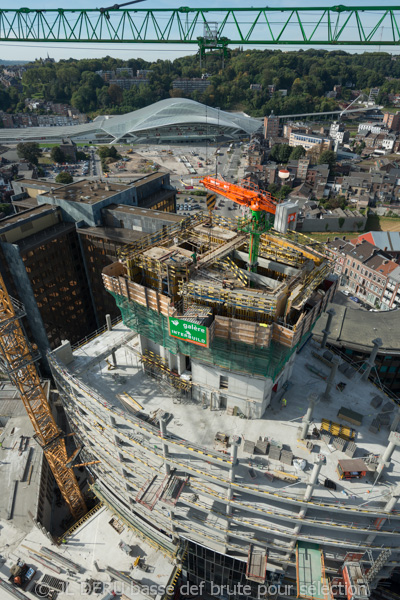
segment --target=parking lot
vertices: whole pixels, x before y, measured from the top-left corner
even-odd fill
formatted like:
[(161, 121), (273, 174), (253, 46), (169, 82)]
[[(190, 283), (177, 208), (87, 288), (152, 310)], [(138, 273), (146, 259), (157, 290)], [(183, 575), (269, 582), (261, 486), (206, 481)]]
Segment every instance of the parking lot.
[[(61, 172), (68, 172), (75, 178), (85, 178), (91, 176), (97, 177), (102, 175), (100, 160), (97, 155), (93, 146), (86, 146), (78, 148), (78, 150), (84, 151), (87, 156), (86, 160), (77, 161), (76, 163), (57, 163), (50, 165), (43, 165), (45, 173), (45, 177), (50, 178), (54, 178)], [(50, 157), (51, 148), (43, 148), (44, 155)]]

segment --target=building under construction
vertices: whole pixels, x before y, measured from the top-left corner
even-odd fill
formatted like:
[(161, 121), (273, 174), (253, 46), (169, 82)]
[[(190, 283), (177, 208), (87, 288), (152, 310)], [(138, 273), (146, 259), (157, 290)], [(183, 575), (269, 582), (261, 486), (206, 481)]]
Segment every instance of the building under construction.
[(103, 283), (121, 310), (122, 322), (82, 345), (73, 347), (66, 341), (48, 357), (72, 429), (82, 448), (82, 460), (100, 462), (88, 467), (93, 477), (93, 492), (124, 521), (180, 565), (180, 581), (205, 585), (204, 591), (220, 597), (276, 597), (276, 591), (267, 584), (290, 584), (300, 598), (328, 600), (341, 583), (356, 591), (347, 599), (364, 600), (379, 580), (389, 576), (399, 565), (400, 511), (395, 506), (400, 495), (399, 474), (400, 414), (394, 402), (367, 380), (375, 357), (374, 352), (357, 370), (324, 349), (332, 319), (328, 319), (321, 344), (312, 341), (313, 326), (333, 296), (338, 284), (321, 249), (303, 236), (290, 231), (283, 234), (271, 229), (258, 237), (257, 262), (249, 263), (251, 241), (238, 222), (199, 214), (178, 224), (172, 224), (122, 249), (119, 261), (103, 269)]

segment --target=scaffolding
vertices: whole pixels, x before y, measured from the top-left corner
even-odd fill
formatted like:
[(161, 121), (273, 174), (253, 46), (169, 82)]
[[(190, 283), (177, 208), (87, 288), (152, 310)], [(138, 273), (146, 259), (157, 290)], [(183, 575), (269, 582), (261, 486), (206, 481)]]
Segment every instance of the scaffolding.
[(284, 367), (297, 346), (303, 342), (308, 333), (304, 334), (293, 347), (288, 347), (272, 340), (267, 348), (253, 347), (245, 343), (229, 341), (215, 336), (209, 348), (199, 347), (189, 342), (169, 336), (168, 319), (162, 314), (156, 312), (126, 298), (113, 293), (114, 297), (121, 312), (124, 324), (132, 330), (165, 348), (174, 355), (181, 353), (193, 359), (197, 358), (202, 361), (225, 369), (268, 377), (275, 379)]

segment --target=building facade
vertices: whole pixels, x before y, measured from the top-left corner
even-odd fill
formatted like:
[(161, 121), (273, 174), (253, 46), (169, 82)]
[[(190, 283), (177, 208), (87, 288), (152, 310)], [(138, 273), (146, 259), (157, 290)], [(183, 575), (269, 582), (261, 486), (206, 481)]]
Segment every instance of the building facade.
[(330, 150), (332, 147), (332, 140), (321, 135), (317, 134), (308, 134), (299, 130), (291, 131), (289, 138), (289, 146), (293, 147), (302, 146), (306, 150), (317, 149), (321, 152), (325, 150)]
[(397, 278), (397, 273), (400, 273), (400, 268), (391, 258), (389, 254), (381, 250), (364, 239), (352, 242), (336, 239), (327, 244), (327, 251), (335, 260), (335, 273), (339, 275), (342, 285), (346, 285), (354, 294), (374, 308), (386, 310), (392, 307), (392, 303), (396, 303), (396, 292), (392, 282), (387, 289), (390, 277), (392, 281)]
[[(347, 450), (351, 454), (360, 443), (366, 461), (345, 463), (347, 441), (330, 433), (331, 421), (337, 424), (338, 412), (351, 417), (336, 386), (346, 377), (346, 396), (358, 421), (373, 411), (369, 401), (382, 391), (368, 383), (336, 372), (339, 363), (305, 343), (338, 284), (320, 250), (302, 245), (293, 233), (278, 237), (270, 232), (261, 236), (257, 272), (247, 272), (247, 237), (236, 229), (221, 229), (215, 220), (211, 230), (203, 217), (195, 216), (186, 226), (172, 227), (161, 240), (155, 236), (126, 250), (122, 260), (103, 269), (104, 284), (121, 309), (123, 322), (74, 352), (67, 342), (50, 354), (51, 367), (70, 423), (84, 449), (85, 459), (101, 461), (90, 466), (94, 493), (129, 525), (179, 562), (181, 583), (204, 584), (201, 594), (238, 599), (269, 598), (264, 586), (282, 583), (293, 587), (284, 595), (313, 598), (308, 586), (346, 577), (349, 557), (357, 555), (361, 574), (375, 564), (371, 587), (399, 566), (397, 492), (382, 498), (392, 477), (397, 482), (399, 434), (395, 431), (399, 421), (387, 417), (396, 407), (386, 396), (382, 414), (392, 431), (380, 430), (368, 438), (369, 420), (345, 431), (345, 436), (359, 435)], [(350, 482), (341, 479), (340, 465), (359, 468), (357, 479)], [(377, 559), (384, 548), (392, 553), (379, 572)], [(309, 396), (311, 372), (322, 372), (334, 375), (313, 378), (313, 396)], [(321, 444), (335, 444), (336, 452), (321, 454)], [(376, 495), (364, 501), (373, 480)], [(242, 284), (245, 277), (252, 277), (252, 287)], [(351, 498), (341, 492), (351, 484)], [(248, 584), (245, 592), (238, 590), (238, 584)], [(329, 393), (329, 401), (316, 401)]]

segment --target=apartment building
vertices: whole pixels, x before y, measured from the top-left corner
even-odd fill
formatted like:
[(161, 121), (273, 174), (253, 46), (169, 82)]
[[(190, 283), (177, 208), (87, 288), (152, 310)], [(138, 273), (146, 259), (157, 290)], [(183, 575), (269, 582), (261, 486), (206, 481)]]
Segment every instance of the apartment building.
[[(335, 259), (334, 272), (340, 276), (342, 285), (346, 285), (353, 293), (372, 307), (387, 310), (396, 302), (397, 287), (393, 283), (400, 272), (398, 264), (391, 259), (390, 255), (364, 239), (359, 242), (355, 239), (353, 242), (337, 239), (326, 244), (329, 255)], [(386, 291), (390, 276), (392, 280), (387, 291)], [(389, 290), (391, 293), (389, 298)]]
[(267, 139), (273, 137), (279, 137), (279, 117), (272, 112), (270, 116), (264, 118), (264, 138)]
[[(170, 186), (168, 174), (154, 173), (130, 185), (85, 180), (64, 186), (36, 180), (19, 180), (13, 182), (14, 195), (13, 199), (17, 214), (4, 219), (0, 222), (0, 247), (2, 254), (0, 269), (12, 294), (25, 305), (30, 328), (30, 340), (37, 345), (44, 358), (48, 349), (58, 346), (64, 338), (74, 344), (103, 324), (107, 312), (117, 317), (115, 303), (110, 302), (102, 284), (101, 269), (118, 259), (119, 249), (135, 242), (149, 233), (157, 232), (173, 220), (179, 223), (183, 218), (168, 212), (171, 205), (175, 206), (175, 189)], [(135, 221), (123, 208), (136, 208)], [(19, 202), (26, 209), (18, 211)], [(153, 210), (157, 205), (159, 212)]]
[(395, 131), (400, 131), (400, 113), (398, 110), (395, 114), (393, 113), (386, 112), (384, 113), (383, 122), (386, 126), (387, 128), (392, 130)]
[(211, 81), (206, 78), (177, 78), (172, 83), (172, 88), (181, 90), (187, 94), (197, 91), (203, 92), (211, 85)]
[(295, 130), (291, 132), (289, 138), (289, 146), (293, 147), (302, 146), (305, 150), (318, 149), (321, 151), (328, 150), (332, 150), (332, 140), (320, 134), (308, 134), (301, 130)]

